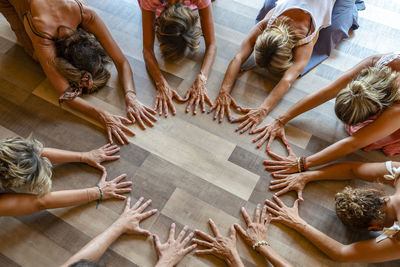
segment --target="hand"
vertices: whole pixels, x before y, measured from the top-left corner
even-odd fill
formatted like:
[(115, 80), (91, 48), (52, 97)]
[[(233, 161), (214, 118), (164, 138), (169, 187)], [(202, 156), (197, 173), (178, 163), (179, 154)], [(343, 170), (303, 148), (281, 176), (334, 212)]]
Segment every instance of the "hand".
[(116, 153), (121, 149), (116, 145), (107, 144), (97, 149), (92, 150), (88, 152), (82, 152), (82, 158), (81, 156), (82, 161), (93, 167), (94, 167), (104, 172), (106, 172), (106, 171), (105, 167), (100, 164), (105, 161), (110, 161), (119, 159), (121, 157), (118, 155), (113, 155)]
[(156, 112), (148, 107), (139, 102), (133, 92), (128, 92), (125, 96), (126, 103), (127, 109), (127, 116), (134, 124), (136, 120), (142, 129), (146, 129), (146, 127), (143, 121), (149, 125), (151, 127), (153, 127), (153, 122), (157, 122), (157, 118), (155, 116)]
[(241, 212), (244, 219), (248, 228), (245, 231), (239, 224), (234, 224), (235, 228), (243, 238), (247, 244), (251, 247), (255, 244), (260, 241), (267, 241), (267, 237), (268, 227), (271, 220), (271, 216), (266, 217), (266, 205), (263, 208), (261, 212), (261, 206), (259, 203), (256, 208), (254, 217), (254, 221), (252, 222), (250, 217), (247, 213), (243, 206), (241, 209)]
[(155, 209), (142, 213), (151, 203), (151, 200), (146, 201), (145, 203), (141, 205), (144, 198), (142, 196), (130, 209), (130, 202), (132, 198), (128, 197), (123, 213), (120, 216), (115, 223), (116, 226), (120, 228), (123, 233), (149, 236), (152, 234), (148, 230), (142, 229), (139, 224), (143, 220), (153, 215), (158, 211)]
[(186, 225), (183, 229), (179, 234), (175, 241), (175, 223), (172, 223), (170, 228), (169, 237), (166, 243), (161, 244), (160, 240), (158, 236), (154, 234), (153, 238), (156, 250), (158, 257), (158, 261), (156, 266), (161, 267), (161, 266), (165, 267), (174, 266), (178, 264), (185, 255), (189, 253), (195, 249), (197, 245), (194, 244), (185, 248), (185, 247), (191, 240), (193, 236), (193, 231), (184, 239), (183, 239), (188, 229)]
[(270, 156), (278, 160), (276, 161), (264, 161), (264, 164), (267, 165), (266, 170), (269, 171), (274, 171), (274, 174), (288, 174), (295, 173), (299, 172), (297, 158), (293, 151), (292, 151), (289, 146), (288, 149), (289, 155), (285, 158), (278, 155), (268, 150), (266, 150)]
[(177, 92), (170, 87), (167, 83), (156, 83), (157, 91), (156, 100), (154, 110), (158, 111), (158, 112), (160, 116), (164, 113), (165, 119), (168, 115), (168, 106), (171, 110), (173, 115), (177, 114), (176, 113), (176, 110), (173, 104), (172, 99), (174, 96), (178, 101), (183, 102), (184, 102), (188, 99), (184, 99), (179, 96)]
[(240, 117), (233, 120), (232, 123), (241, 122), (242, 122), (235, 130), (235, 131), (239, 131), (240, 129), (240, 134), (244, 133), (245, 132), (251, 127), (251, 131), (250, 132), (254, 131), (256, 126), (260, 124), (266, 116), (268, 112), (268, 110), (264, 108), (254, 108), (256, 109), (250, 108), (242, 108), (241, 111), (247, 113), (246, 115)]
[(276, 221), (284, 224), (287, 226), (292, 228), (297, 227), (304, 227), (307, 223), (301, 218), (300, 217), (298, 213), (298, 205), (300, 201), (298, 198), (294, 203), (294, 206), (291, 208), (287, 207), (277, 196), (273, 196), (274, 201), (278, 204), (276, 204), (270, 200), (266, 200), (265, 203), (267, 206), (267, 211), (274, 215), (271, 219), (272, 222)]
[(110, 114), (110, 113), (105, 111), (100, 114), (101, 121), (105, 126), (107, 131), (109, 142), (111, 145), (113, 143), (112, 136), (113, 135), (122, 145), (126, 142), (128, 145), (129, 141), (127, 137), (124, 132), (127, 132), (134, 136), (136, 134), (122, 123), (126, 123), (129, 124), (133, 123), (129, 120), (121, 116), (115, 115)]
[(272, 173), (272, 176), (277, 180), (272, 180), (270, 183), (269, 189), (271, 190), (282, 189), (276, 193), (275, 194), (276, 196), (280, 196), (290, 191), (296, 191), (297, 193), (298, 198), (302, 201), (304, 201), (302, 194), (304, 188), (308, 181), (307, 180), (307, 172), (302, 172), (304, 173), (298, 173), (289, 175), (285, 174), (278, 174)]
[(215, 238), (199, 230), (195, 230), (196, 234), (205, 240), (193, 239), (193, 242), (197, 244), (209, 248), (204, 250), (196, 250), (196, 254), (198, 255), (211, 254), (222, 259), (227, 262), (229, 262), (233, 259), (238, 257), (238, 253), (236, 247), (236, 232), (232, 224), (229, 231), (228, 237), (224, 237), (220, 234), (218, 229), (214, 222), (209, 218), (209, 224), (212, 231), (215, 237)]
[(290, 147), (290, 146), (287, 141), (285, 134), (284, 124), (280, 121), (279, 120), (275, 120), (263, 127), (250, 131), (250, 134), (260, 133), (253, 139), (253, 142), (256, 142), (260, 140), (261, 141), (257, 144), (257, 148), (260, 148), (267, 140), (269, 138), (267, 146), (267, 149), (269, 149), (275, 137), (280, 137), (287, 148)]
[(218, 118), (219, 115), (219, 123), (221, 123), (223, 119), (225, 111), (227, 114), (228, 120), (232, 122), (233, 118), (230, 111), (230, 106), (233, 105), (235, 109), (241, 110), (241, 108), (231, 96), (230, 94), (223, 91), (220, 91), (215, 100), (214, 105), (209, 109), (208, 114), (215, 110), (215, 114), (213, 118), (214, 120)]
[(201, 73), (200, 73), (192, 86), (187, 92), (185, 96), (185, 99), (190, 99), (185, 110), (187, 114), (194, 103), (193, 114), (194, 115), (196, 115), (199, 102), (201, 105), (201, 109), (204, 114), (205, 110), (205, 101), (208, 105), (212, 106), (212, 103), (207, 94), (207, 87), (206, 89), (207, 78)]
[(106, 181), (106, 173), (104, 173), (101, 178), (98, 184), (101, 188), (103, 192), (103, 199), (118, 198), (123, 200), (127, 197), (120, 195), (131, 192), (131, 188), (132, 182), (130, 181), (120, 182), (126, 178), (126, 174), (123, 174), (117, 177), (110, 181)]

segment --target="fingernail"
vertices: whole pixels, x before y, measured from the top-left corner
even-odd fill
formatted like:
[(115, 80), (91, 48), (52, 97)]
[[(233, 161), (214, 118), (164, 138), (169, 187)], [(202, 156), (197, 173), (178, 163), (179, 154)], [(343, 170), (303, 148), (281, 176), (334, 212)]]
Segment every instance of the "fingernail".
[(290, 147), (289, 143), (288, 145), (287, 143), (287, 147)]
[[(257, 148), (260, 148), (261, 145), (259, 145), (261, 144), (257, 145)], [(253, 142), (255, 142), (254, 140)]]
[(235, 131), (238, 131), (238, 128), (236, 128)]
[(265, 161), (262, 163), (266, 164), (268, 162)]
[(214, 116), (213, 118), (215, 121), (216, 117), (216, 116)]

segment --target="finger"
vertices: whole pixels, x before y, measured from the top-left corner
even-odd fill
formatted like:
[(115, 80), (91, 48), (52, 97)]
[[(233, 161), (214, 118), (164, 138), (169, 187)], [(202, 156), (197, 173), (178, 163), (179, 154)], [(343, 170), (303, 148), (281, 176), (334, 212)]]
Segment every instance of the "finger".
[(112, 132), (114, 137), (116, 137), (116, 139), (117, 139), (119, 143), (123, 145), (124, 143), (122, 139), (119, 135), (117, 131), (113, 129)]
[(210, 107), (214, 106), (213, 105), (212, 101), (210, 99), (206, 93), (205, 96), (204, 94), (205, 100)]
[(135, 114), (135, 116), (140, 127), (144, 129), (146, 129), (146, 127), (143, 122), (141, 116), (140, 112), (139, 114)]
[(260, 223), (264, 223), (266, 219), (266, 205), (263, 205), (263, 206), (260, 219)]
[(107, 156), (112, 155), (118, 152), (119, 150), (120, 152), (120, 147), (117, 146), (117, 145), (113, 145), (109, 147), (105, 150), (105, 153)]
[(117, 184), (116, 187), (119, 189), (128, 187), (132, 186), (133, 183), (130, 181), (126, 181), (128, 182), (122, 182)]
[(108, 140), (110, 144), (113, 144), (112, 135), (112, 133), (111, 128), (107, 127), (107, 130)]
[(141, 204), (144, 199), (143, 197), (140, 197), (138, 200), (132, 207), (133, 210), (137, 209)]
[(207, 241), (212, 242), (213, 242), (214, 238), (209, 235), (206, 233), (199, 230), (195, 230), (196, 237), (197, 236), (198, 236)]
[(240, 122), (245, 120), (249, 117), (246, 115), (242, 116), (241, 116), (235, 119), (233, 119), (232, 123)]
[(274, 201), (281, 207), (286, 207), (286, 206), (277, 196), (273, 196)]
[(213, 253), (213, 249), (208, 249), (204, 250), (197, 250), (196, 249), (195, 254), (200, 255), (212, 254)]
[(176, 113), (176, 110), (174, 104), (172, 103), (172, 99), (168, 99), (167, 101), (168, 105), (169, 106), (171, 110), (173, 115), (177, 114)]
[(241, 210), (242, 215), (245, 221), (247, 226), (251, 224), (252, 222), (250, 217), (244, 207), (242, 207)]
[(188, 254), (189, 253), (194, 250), (197, 246), (197, 244), (192, 244), (192, 245), (188, 247), (183, 250), (184, 255)]
[(151, 234), (151, 232), (147, 230), (143, 229), (139, 227), (136, 231), (139, 235), (140, 234), (147, 236), (150, 236)]
[(131, 188), (121, 188), (119, 189), (115, 189), (114, 192), (116, 194), (123, 194), (131, 192)]
[(225, 106), (225, 110), (227, 114), (228, 118), (228, 120), (232, 123), (234, 119), (233, 118), (231, 114), (231, 111), (229, 106)]
[(299, 204), (300, 200), (298, 199), (294, 202), (294, 206), (293, 207), (297, 209), (298, 209)]
[(229, 233), (228, 234), (231, 239), (235, 240), (236, 238), (236, 233), (235, 229), (233, 225), (231, 225), (229, 231)]
[(158, 210), (157, 209), (153, 209), (151, 210), (141, 214), (138, 216), (139, 220), (143, 220), (147, 218), (152, 216), (152, 215), (156, 214)]
[[(148, 119), (149, 118), (151, 121), (155, 122), (157, 121), (157, 118), (150, 112), (146, 109), (145, 111), (144, 109), (144, 113)], [(151, 126), (153, 126), (153, 123), (151, 122)], [(149, 123), (150, 125), (150, 122)]]
[(265, 204), (267, 204), (267, 206), (276, 210), (280, 210), (280, 207), (276, 204), (273, 202), (269, 200), (266, 200)]
[(201, 95), (200, 101), (202, 113), (206, 112), (205, 111), (205, 102), (204, 95)]
[(107, 173), (104, 167), (103, 173), (100, 179), (99, 184), (105, 181), (107, 176)]
[(167, 118), (168, 116), (168, 105), (166, 100), (163, 100), (162, 105), (163, 105), (163, 109), (164, 117)]
[(271, 156), (279, 161), (282, 161), (286, 159), (284, 158), (281, 156), (280, 156), (277, 154), (271, 151), (269, 151), (269, 155), (271, 155)]
[(259, 223), (260, 222), (261, 206), (260, 204), (257, 204), (255, 211), (254, 217), (254, 221), (255, 223)]
[(214, 234), (216, 237), (220, 237), (221, 236), (218, 229), (216, 225), (212, 219), (208, 219), (210, 220), (208, 221), (211, 229)]
[(101, 147), (100, 148), (104, 150), (106, 150), (113, 147), (117, 147), (119, 146), (109, 144), (108, 142), (107, 144), (106, 144)]
[(266, 130), (267, 126), (263, 126), (265, 127), (261, 127), (256, 129), (251, 132), (253, 134), (262, 132)]
[(116, 155), (114, 156), (106, 156), (105, 161), (111, 161), (116, 160), (120, 158), (120, 155)]
[(274, 190), (285, 187), (290, 183), (287, 181), (283, 182), (280, 182), (282, 183), (276, 184), (275, 185), (268, 187), (272, 190)]
[(266, 128), (265, 130), (264, 130), (253, 139), (253, 142), (255, 142), (261, 139), (261, 138), (265, 138), (266, 136), (268, 139), (269, 133)]
[(212, 105), (214, 106), (211, 106), (209, 111), (206, 113), (208, 114), (212, 112), (212, 111), (216, 109), (217, 105)]
[(221, 105), (218, 105), (216, 109), (216, 111), (213, 118), (215, 120), (219, 115), (221, 109)]
[(157, 249), (159, 249), (159, 248), (161, 245), (160, 239), (159, 239), (158, 235), (154, 234), (152, 235), (154, 243), (154, 244)]
[(192, 232), (182, 241), (182, 245), (184, 246), (189, 243), (192, 239), (194, 235), (194, 233)]
[(127, 212), (125, 211), (129, 210), (130, 205), (131, 201), (131, 199), (132, 198), (128, 197), (125, 204), (124, 212)]
[(189, 89), (186, 93), (184, 97), (184, 101), (186, 101), (190, 98), (191, 94), (191, 90)]
[(235, 131), (239, 131), (240, 130), (244, 127), (249, 123), (250, 123), (250, 119), (248, 119), (246, 120), (239, 125), (235, 130)]
[(95, 167), (103, 172), (104, 175), (105, 170), (106, 170), (104, 166), (103, 167), (100, 163), (96, 163), (95, 166)]
[(288, 187), (286, 187), (274, 194), (276, 196), (280, 196), (288, 192), (289, 190), (290, 192), (290, 188)]
[(175, 227), (176, 227), (175, 223), (172, 223), (170, 228), (169, 237), (168, 239), (171, 240), (175, 240)]
[(266, 134), (260, 141), (257, 145), (257, 148), (259, 148), (266, 142), (269, 137), (269, 134)]
[(234, 107), (234, 108), (238, 109), (242, 109), (241, 108), (237, 103), (233, 97), (231, 97), (232, 104)]
[[(142, 120), (150, 126), (152, 127), (154, 126), (153, 122), (146, 116), (148, 115), (153, 116), (146, 111), (144, 110), (140, 112), (140, 116)], [(145, 126), (144, 124), (144, 128), (146, 128)]]
[[(268, 227), (270, 223), (271, 222), (273, 217), (272, 218), (272, 214), (268, 214), (268, 215), (265, 220), (264, 225), (266, 225)], [(265, 209), (266, 211), (266, 206)]]
[(223, 107), (222, 106), (220, 110), (219, 122), (220, 124), (223, 120), (225, 108)]
[(128, 126), (122, 125), (120, 127), (124, 132), (128, 132), (129, 133), (133, 136), (135, 136), (135, 135), (134, 131), (127, 127)]
[(250, 135), (255, 129), (258, 124), (254, 123), (253, 124), (249, 132)]
[(240, 134), (241, 134), (247, 131), (250, 127), (255, 126), (254, 122), (250, 121), (249, 122), (240, 132)]
[(132, 121), (124, 117), (120, 116), (117, 117), (121, 120), (122, 123), (127, 124), (132, 124)]
[(188, 113), (190, 110), (191, 106), (192, 106), (194, 101), (194, 97), (192, 97), (189, 101), (186, 108), (185, 112)]
[(282, 179), (288, 177), (288, 174), (280, 174), (272, 173), (272, 175), (275, 179), (276, 178)]
[(140, 214), (142, 212), (151, 204), (152, 200), (150, 199), (148, 200), (137, 209), (137, 210)]
[(246, 232), (240, 225), (235, 223), (234, 226), (237, 232), (239, 232), (239, 234), (243, 237), (247, 237), (247, 233)]
[(126, 197), (115, 193), (113, 193), (111, 194), (113, 198), (124, 200), (126, 199)]
[(175, 97), (178, 101), (183, 102), (188, 101), (186, 100), (179, 95), (175, 90), (172, 91), (173, 97)]
[(113, 179), (112, 182), (118, 183), (124, 179), (125, 179), (127, 175), (125, 174), (121, 174), (121, 175)]
[(128, 138), (121, 129), (117, 128), (116, 130), (121, 137), (124, 141), (125, 143), (129, 144), (129, 140)]
[(239, 107), (239, 108), (241, 112), (246, 113), (250, 112), (252, 109), (253, 108), (247, 108)]
[[(154, 110), (156, 109), (152, 109), (146, 106), (144, 106), (145, 110), (153, 115), (156, 115), (158, 113)], [(158, 120), (155, 118), (154, 116), (155, 120)]]
[(158, 109), (158, 113), (160, 117), (162, 114), (162, 101), (160, 98), (158, 101), (158, 107), (157, 105)]
[(132, 112), (128, 112), (127, 114), (132, 123), (135, 123), (136, 121), (136, 120)]
[(195, 101), (193, 113), (195, 116), (197, 113), (197, 109), (200, 101), (200, 97), (197, 97), (196, 101)]
[(193, 239), (192, 242), (198, 245), (211, 248), (213, 247), (213, 244), (209, 242), (197, 239)]
[(303, 190), (301, 189), (300, 188), (297, 192), (298, 198), (302, 201), (304, 201), (303, 196), (302, 197)]
[(179, 242), (181, 242), (183, 238), (186, 234), (188, 229), (188, 227), (186, 224), (180, 233), (179, 232), (177, 239), (175, 239)]
[(279, 211), (269, 206), (267, 206), (267, 211), (271, 214), (276, 215), (274, 216), (279, 216), (280, 215)]
[(157, 97), (155, 101), (154, 110), (156, 111), (158, 107), (159, 103), (159, 98)]
[(269, 140), (267, 144), (267, 149), (269, 149), (273, 142), (275, 138), (275, 134), (271, 134), (269, 138)]

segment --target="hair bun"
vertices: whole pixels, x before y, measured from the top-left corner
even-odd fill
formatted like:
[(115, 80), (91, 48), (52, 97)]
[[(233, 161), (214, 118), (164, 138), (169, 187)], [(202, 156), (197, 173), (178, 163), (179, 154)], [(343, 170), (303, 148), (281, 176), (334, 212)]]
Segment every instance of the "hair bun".
[(364, 92), (365, 88), (366, 87), (364, 82), (360, 81), (353, 81), (352, 86), (349, 87), (350, 90), (352, 94), (352, 96), (359, 96)]

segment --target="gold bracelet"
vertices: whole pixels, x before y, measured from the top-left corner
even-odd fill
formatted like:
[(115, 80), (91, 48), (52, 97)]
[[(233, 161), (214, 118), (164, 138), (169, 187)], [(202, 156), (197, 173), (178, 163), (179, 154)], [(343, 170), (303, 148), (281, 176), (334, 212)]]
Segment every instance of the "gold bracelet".
[(297, 158), (297, 160), (298, 172), (301, 173), (302, 172), (301, 163), (301, 157)]
[(259, 247), (265, 245), (270, 246), (270, 244), (266, 241), (262, 240), (264, 241), (259, 241), (253, 245), (253, 250), (255, 250)]
[(135, 91), (136, 90), (130, 89), (125, 91), (125, 95), (128, 95), (126, 94), (130, 93), (136, 94)]

